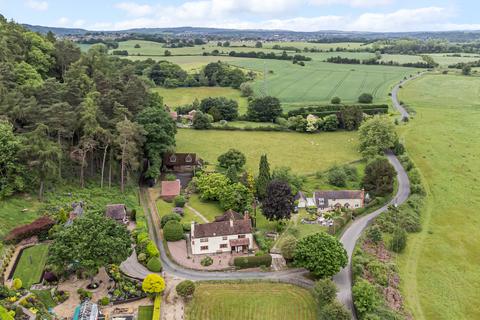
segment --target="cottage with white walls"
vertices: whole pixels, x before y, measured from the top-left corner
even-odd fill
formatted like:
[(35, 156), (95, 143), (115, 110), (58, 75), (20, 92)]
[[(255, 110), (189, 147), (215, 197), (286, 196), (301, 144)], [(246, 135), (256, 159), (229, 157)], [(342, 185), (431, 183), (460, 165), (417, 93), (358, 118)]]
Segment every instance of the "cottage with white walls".
[(230, 210), (223, 215), (215, 218), (214, 222), (202, 224), (198, 224), (194, 222), (191, 224), (190, 239), (191, 250), (192, 254), (209, 254), (229, 252), (236, 253), (243, 252), (245, 253), (254, 249), (251, 219), (248, 214), (242, 215)]
[(331, 191), (314, 191), (313, 198), (318, 211), (320, 213), (331, 211), (343, 208), (354, 210), (354, 209), (363, 208), (365, 203), (365, 190), (335, 190)]

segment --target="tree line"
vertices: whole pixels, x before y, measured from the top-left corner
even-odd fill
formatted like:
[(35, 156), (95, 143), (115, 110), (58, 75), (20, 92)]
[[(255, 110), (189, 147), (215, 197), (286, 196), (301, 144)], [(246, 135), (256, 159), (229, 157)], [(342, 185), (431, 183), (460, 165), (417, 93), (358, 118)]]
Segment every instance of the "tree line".
[(127, 181), (144, 170), (147, 177), (156, 177), (160, 171), (162, 153), (174, 149), (176, 128), (168, 113), (164, 110), (162, 98), (149, 90), (149, 82), (138, 72), (136, 64), (127, 60), (109, 56), (105, 46), (94, 46), (86, 53), (81, 53), (79, 48), (71, 41), (55, 39), (52, 34), (46, 37), (27, 30), (20, 25), (0, 17), (0, 41), (3, 49), (0, 53), (0, 134), (2, 141), (0, 148), (0, 198), (36, 187), (41, 198), (46, 187), (62, 180), (77, 180), (81, 187), (85, 186), (87, 179), (96, 179), (103, 186), (119, 182), (122, 190)]

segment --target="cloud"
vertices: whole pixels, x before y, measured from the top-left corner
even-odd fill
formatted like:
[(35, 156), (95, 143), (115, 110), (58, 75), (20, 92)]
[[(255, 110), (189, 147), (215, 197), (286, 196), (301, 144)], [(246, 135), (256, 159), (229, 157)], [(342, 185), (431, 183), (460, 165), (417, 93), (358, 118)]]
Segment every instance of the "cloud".
[(38, 11), (45, 11), (47, 10), (49, 5), (47, 1), (43, 1), (27, 0), (24, 5), (31, 9)]
[(154, 8), (149, 5), (142, 5), (132, 2), (122, 2), (120, 3), (115, 4), (115, 8), (117, 8), (126, 12), (130, 15), (133, 16), (145, 16), (153, 13)]
[(309, 3), (313, 5), (319, 5), (317, 6), (328, 5), (348, 5), (352, 7), (367, 7), (384, 6), (393, 3), (393, 0), (310, 0)]
[(70, 23), (70, 19), (69, 19), (66, 17), (62, 17), (58, 19), (57, 22), (58, 25), (65, 27)]
[(74, 20), (73, 25), (74, 27), (79, 28), (84, 26), (86, 22), (84, 21), (86, 20), (80, 19), (79, 19), (75, 21)]

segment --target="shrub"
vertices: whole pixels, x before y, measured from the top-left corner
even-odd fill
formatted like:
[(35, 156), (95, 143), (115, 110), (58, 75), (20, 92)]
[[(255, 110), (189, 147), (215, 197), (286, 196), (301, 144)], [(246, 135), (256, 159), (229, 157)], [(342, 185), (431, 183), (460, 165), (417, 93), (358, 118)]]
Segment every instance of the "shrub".
[(339, 104), (341, 103), (341, 99), (338, 97), (334, 97), (331, 99), (331, 103), (334, 104)]
[(147, 258), (147, 257), (145, 253), (140, 253), (139, 255), (138, 253), (137, 260), (140, 262), (144, 262)]
[(327, 305), (320, 310), (319, 315), (319, 320), (350, 320), (351, 318), (350, 312), (346, 309), (343, 305), (336, 301), (333, 301), (333, 302)]
[(176, 291), (178, 295), (184, 298), (185, 298), (189, 297), (193, 295), (195, 291), (195, 283), (189, 280), (185, 280), (181, 282), (176, 286)]
[(321, 279), (316, 282), (313, 289), (313, 294), (317, 301), (318, 307), (322, 308), (328, 304), (332, 303), (335, 299), (337, 291), (336, 287), (332, 280), (328, 279)]
[(393, 236), (390, 243), (390, 249), (395, 252), (399, 253), (403, 251), (405, 249), (407, 240), (407, 234), (405, 230), (401, 228), (397, 228), (393, 233)]
[(178, 223), (181, 219), (181, 217), (177, 214), (173, 213), (165, 215), (161, 219), (161, 227), (164, 228), (167, 222), (172, 221), (178, 221)]
[(343, 187), (346, 186), (347, 176), (345, 172), (342, 168), (338, 167), (332, 167), (334, 168), (330, 169), (327, 176), (329, 184), (339, 187)]
[(179, 207), (183, 208), (185, 206), (186, 200), (184, 196), (180, 195), (179, 195), (175, 197), (174, 200), (175, 207)]
[(105, 296), (98, 300), (98, 304), (102, 306), (107, 306), (110, 302), (110, 298), (107, 296)]
[(149, 239), (149, 234), (146, 232), (140, 232), (139, 234), (138, 232), (136, 239), (137, 237), (137, 243), (142, 243)]
[(284, 239), (282, 243), (280, 248), (282, 256), (287, 260), (292, 260), (293, 258), (297, 242), (296, 238), (290, 235), (287, 235)]
[(130, 213), (130, 218), (132, 221), (136, 221), (136, 213), (137, 215), (136, 209), (132, 209)]
[(12, 285), (12, 289), (15, 290), (20, 290), (18, 289), (22, 288), (23, 284), (21, 279), (17, 278), (16, 277), (13, 281)]
[(372, 103), (373, 99), (373, 96), (371, 94), (367, 93), (363, 93), (359, 96), (358, 101), (360, 103)]
[(205, 267), (209, 266), (213, 264), (213, 259), (211, 257), (207, 256), (205, 257), (201, 260), (200, 264)]
[(6, 242), (17, 242), (32, 236), (36, 235), (40, 236), (40, 234), (48, 232), (49, 229), (55, 225), (55, 223), (50, 217), (46, 216), (42, 216), (29, 224), (23, 225), (16, 228), (10, 231), (8, 235), (4, 238)]
[(80, 298), (82, 301), (87, 299), (91, 299), (93, 295), (92, 292), (86, 290), (82, 288), (78, 288), (80, 289), (77, 289), (77, 293), (79, 294)]
[(376, 244), (382, 241), (382, 234), (380, 228), (377, 226), (371, 226), (367, 231), (367, 236), (372, 242)]
[(171, 220), (166, 223), (163, 229), (163, 233), (166, 241), (178, 241), (183, 239), (184, 238), (184, 234), (182, 225), (179, 221)]
[(175, 174), (170, 173), (166, 175), (165, 178), (166, 181), (175, 181), (177, 178)]
[(151, 240), (150, 240), (147, 245), (146, 248), (146, 253), (148, 256), (149, 257), (158, 257), (159, 255), (159, 251), (155, 243)]
[(268, 255), (258, 256), (252, 256), (238, 257), (234, 258), (234, 264), (235, 266), (241, 268), (239, 269), (252, 268), (263, 266), (266, 267), (270, 267), (272, 262), (272, 258), (271, 255), (267, 254)]
[(150, 258), (147, 264), (147, 268), (149, 271), (156, 272), (161, 272), (162, 270), (162, 264), (159, 258), (157, 257), (153, 257), (151, 258)]
[(374, 311), (380, 302), (380, 298), (377, 292), (375, 287), (367, 281), (362, 279), (355, 284), (352, 289), (353, 298), (355, 307), (361, 318), (366, 314)]
[(184, 223), (183, 222), (182, 227), (185, 233), (186, 232), (190, 232), (191, 230), (191, 224), (189, 223)]

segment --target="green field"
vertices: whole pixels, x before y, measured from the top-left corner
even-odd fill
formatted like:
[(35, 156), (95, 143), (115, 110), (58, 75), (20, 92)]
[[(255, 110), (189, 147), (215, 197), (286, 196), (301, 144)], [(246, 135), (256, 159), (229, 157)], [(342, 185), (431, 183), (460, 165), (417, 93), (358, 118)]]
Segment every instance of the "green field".
[(374, 103), (385, 102), (389, 100), (388, 94), (393, 84), (408, 75), (417, 73), (420, 69), (400, 67), (359, 65), (335, 64), (316, 61), (307, 62), (305, 68), (287, 61), (251, 59), (231, 62), (231, 64), (244, 68), (261, 72), (268, 69), (266, 82), (261, 76), (255, 81), (253, 86), (258, 94), (266, 89), (267, 93), (277, 97), (286, 105), (287, 109), (298, 104), (312, 104), (327, 103), (336, 95), (346, 102), (356, 102), (360, 94), (365, 92), (370, 93), (374, 96)]
[(222, 210), (218, 204), (218, 202), (210, 201), (202, 201), (197, 194), (192, 194), (194, 195), (191, 195), (188, 201), (189, 206), (190, 206), (202, 214), (206, 219), (213, 222), (215, 217), (223, 214), (225, 210)]
[(39, 244), (28, 248), (23, 251), (14, 273), (13, 278), (17, 278), (22, 279), (23, 287), (28, 289), (33, 284), (40, 282), (43, 271), (46, 263), (48, 252), (48, 244)]
[(217, 284), (211, 283), (201, 283), (197, 285), (193, 299), (188, 304), (186, 308), (186, 319), (191, 320), (223, 320), (227, 319), (232, 320), (263, 320), (267, 319), (284, 320), (312, 320), (317, 319), (316, 304), (311, 294), (307, 290), (291, 285), (285, 284), (265, 283), (242, 283), (238, 284), (232, 283)]
[(33, 197), (20, 195), (21, 196), (16, 196), (0, 201), (0, 237), (6, 234), (12, 229), (20, 225), (26, 224), (34, 220), (38, 217), (37, 210), (40, 204)]
[(151, 306), (140, 306), (138, 309), (138, 320), (151, 320), (153, 315), (153, 306), (149, 305)]
[(427, 75), (408, 84), (401, 91), (400, 97), (417, 111), (416, 117), (406, 128), (404, 133), (407, 149), (422, 173), (428, 193), (424, 214), (423, 232), (410, 236), (406, 252), (399, 258), (403, 292), (407, 308), (413, 312), (414, 318), (418, 320), (427, 319), (452, 320), (461, 319), (480, 319), (480, 309), (478, 303), (480, 296), (480, 239), (477, 235), (480, 227), (480, 187), (479, 183), (480, 169), (479, 155), (480, 151), (480, 78), (449, 75)]
[(271, 169), (275, 167), (284, 166), (290, 167), (294, 173), (301, 174), (312, 173), (325, 170), (335, 164), (343, 164), (356, 160), (361, 157), (357, 150), (357, 132), (326, 132), (312, 135), (292, 132), (264, 132), (207, 130), (203, 131), (188, 129), (180, 129), (176, 136), (177, 152), (196, 152), (202, 158), (212, 164), (216, 163), (218, 156), (231, 148), (235, 148), (243, 152), (247, 159), (246, 168), (256, 174), (261, 154), (267, 153)]
[(442, 67), (446, 67), (451, 64), (455, 64), (461, 62), (470, 62), (480, 60), (480, 55), (469, 54), (461, 53), (462, 57), (454, 57), (450, 56), (453, 54), (444, 53), (440, 53), (438, 54), (429, 54), (434, 60), (436, 62)]
[(239, 113), (242, 114), (246, 113), (248, 103), (246, 98), (242, 97), (240, 91), (238, 90), (227, 87), (203, 87), (181, 88), (168, 89), (166, 88), (157, 87), (152, 90), (159, 93), (163, 98), (166, 105), (175, 108), (179, 106), (184, 106), (192, 103), (196, 99), (201, 100), (208, 97), (225, 97), (237, 101), (239, 105)]

